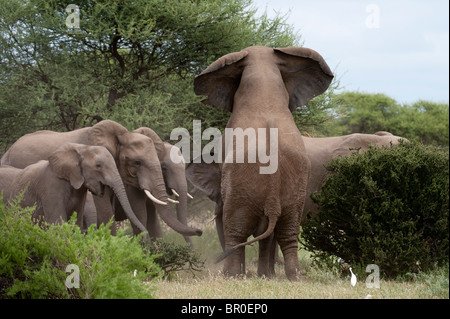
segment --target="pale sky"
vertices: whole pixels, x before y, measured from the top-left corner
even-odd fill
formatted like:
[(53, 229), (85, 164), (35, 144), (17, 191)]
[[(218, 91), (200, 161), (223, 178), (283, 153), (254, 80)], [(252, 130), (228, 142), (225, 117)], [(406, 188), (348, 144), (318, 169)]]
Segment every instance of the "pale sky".
[(254, 5), (260, 14), (266, 10), (269, 16), (273, 16), (275, 11), (289, 14), (288, 23), (294, 26), (295, 30), (300, 34), (303, 45), (319, 52), (341, 81), (344, 91), (359, 91), (365, 93), (383, 93), (402, 103), (412, 103), (420, 99), (436, 102), (449, 103), (449, 0), (314, 0), (253, 0)]

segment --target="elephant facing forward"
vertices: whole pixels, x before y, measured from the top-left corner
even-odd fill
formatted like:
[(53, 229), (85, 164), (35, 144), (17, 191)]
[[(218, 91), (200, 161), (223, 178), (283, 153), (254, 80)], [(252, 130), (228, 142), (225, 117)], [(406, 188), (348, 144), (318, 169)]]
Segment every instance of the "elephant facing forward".
[(20, 206), (24, 207), (37, 205), (33, 218), (43, 217), (47, 222), (56, 224), (68, 220), (75, 210), (77, 214), (77, 223), (81, 228), (87, 190), (100, 197), (104, 195), (105, 186), (110, 187), (124, 208), (132, 223), (142, 231), (146, 231), (145, 227), (134, 216), (115, 162), (112, 156), (104, 146), (90, 146), (72, 143), (68, 143), (63, 145), (50, 155), (48, 160), (42, 160), (23, 169), (4, 166), (0, 167), (0, 189), (3, 193), (3, 199), (6, 204), (18, 195), (21, 191), (26, 190)]
[[(41, 160), (46, 160), (51, 153), (59, 146), (68, 142), (92, 145), (104, 146), (112, 155), (117, 164), (123, 183), (145, 193), (149, 198), (157, 204), (156, 210), (163, 220), (171, 228), (185, 236), (202, 235), (202, 230), (192, 228), (180, 223), (172, 213), (167, 204), (167, 194), (155, 144), (152, 139), (141, 134), (130, 132), (116, 121), (104, 120), (91, 127), (82, 128), (74, 131), (64, 133), (48, 131), (40, 131), (25, 135), (15, 142), (1, 159), (1, 164), (22, 168)], [(106, 223), (113, 217), (114, 213), (112, 202), (113, 194), (110, 189), (106, 188), (104, 197), (93, 196), (97, 214), (97, 224)], [(130, 199), (133, 211), (138, 211), (140, 207), (134, 207), (135, 203)], [(115, 232), (114, 226), (111, 231)]]
[[(132, 132), (139, 133), (152, 139), (155, 144), (163, 175), (167, 194), (175, 196), (176, 201), (172, 200), (168, 198), (169, 201), (176, 202), (176, 211), (178, 221), (187, 226), (188, 211), (187, 206), (188, 198), (193, 198), (187, 191), (187, 183), (185, 173), (185, 164), (179, 148), (169, 143), (163, 142), (157, 134), (151, 129), (147, 127), (141, 127)], [(149, 233), (149, 236), (153, 239), (162, 237), (162, 232), (156, 212), (157, 207), (152, 200), (151, 202), (143, 191), (135, 187), (127, 186), (127, 194), (132, 198), (134, 210), (139, 219), (146, 227)], [(95, 209), (88, 197), (87, 206), (88, 220), (93, 221), (92, 215), (96, 214)], [(116, 211), (116, 220), (122, 220), (126, 218), (119, 207)], [(174, 162), (171, 157), (171, 153), (179, 158), (179, 161)], [(190, 236), (184, 236), (185, 240), (192, 245)], [(135, 233), (138, 230), (134, 228)], [(88, 222), (85, 226), (89, 226)]]

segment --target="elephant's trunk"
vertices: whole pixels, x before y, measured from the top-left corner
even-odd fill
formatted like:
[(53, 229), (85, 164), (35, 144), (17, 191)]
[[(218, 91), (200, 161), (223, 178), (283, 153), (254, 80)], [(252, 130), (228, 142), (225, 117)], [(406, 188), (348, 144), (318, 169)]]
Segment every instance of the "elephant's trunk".
[[(177, 198), (176, 198), (179, 202), (176, 206), (177, 219), (183, 224), (187, 225), (188, 210), (187, 203), (188, 205), (188, 200), (187, 183), (184, 174), (179, 174), (175, 180), (175, 187), (172, 191)], [(185, 241), (192, 245), (192, 241), (190, 237), (184, 236)]]
[(127, 217), (139, 230), (143, 232), (147, 232), (146, 228), (139, 220), (136, 216), (132, 209), (130, 204), (121, 178), (118, 171), (116, 175), (108, 181), (106, 183), (113, 191), (120, 203)]
[[(165, 205), (155, 205), (157, 211), (159, 215), (166, 224), (174, 230), (184, 236), (201, 236), (202, 232), (200, 229), (192, 228), (186, 225), (179, 221), (176, 217), (170, 210), (170, 208)], [(153, 193), (157, 198), (167, 203), (168, 196), (165, 190), (165, 183), (156, 187)], [(181, 204), (181, 200), (180, 202), (177, 206)]]

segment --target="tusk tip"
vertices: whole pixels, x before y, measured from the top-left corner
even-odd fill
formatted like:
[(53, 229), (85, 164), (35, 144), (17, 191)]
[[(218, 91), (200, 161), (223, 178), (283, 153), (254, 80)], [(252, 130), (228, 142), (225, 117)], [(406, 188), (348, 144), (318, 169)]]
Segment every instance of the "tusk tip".
[(176, 197), (177, 197), (181, 196), (174, 190), (176, 189), (171, 188), (171, 190)]
[(159, 200), (152, 195), (150, 191), (146, 190), (144, 190), (144, 191), (148, 198), (149, 198), (154, 202), (161, 205), (168, 205), (168, 203), (164, 202), (160, 200)]
[(171, 203), (175, 204), (179, 204), (179, 201), (171, 199), (171, 198), (166, 199)]

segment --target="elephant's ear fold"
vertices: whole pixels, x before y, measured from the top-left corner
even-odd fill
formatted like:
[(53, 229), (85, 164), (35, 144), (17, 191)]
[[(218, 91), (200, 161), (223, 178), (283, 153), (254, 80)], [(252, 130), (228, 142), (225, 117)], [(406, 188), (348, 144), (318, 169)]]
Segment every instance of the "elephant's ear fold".
[(194, 92), (198, 95), (207, 95), (206, 99), (202, 101), (204, 104), (208, 104), (227, 111), (232, 111), (235, 92), (239, 86), (243, 68), (244, 67), (243, 63), (239, 63), (247, 56), (248, 51), (241, 51), (228, 54), (220, 58), (214, 62), (198, 76), (194, 80)]
[(221, 173), (220, 169), (219, 164), (215, 163), (208, 164), (203, 162), (201, 163), (196, 163), (194, 162), (189, 164), (185, 171), (187, 179), (197, 188), (203, 192), (213, 201), (217, 203), (221, 200)]
[(274, 49), (280, 60), (278, 63), (286, 88), (289, 94), (289, 109), (293, 112), (298, 107), (303, 106), (312, 98), (325, 92), (334, 77), (329, 67), (320, 54), (313, 50), (307, 48), (297, 47), (289, 47), (287, 48), (280, 48)]
[(118, 136), (123, 135), (129, 131), (124, 127), (118, 123), (110, 120), (103, 120), (90, 128), (88, 135), (88, 143), (91, 145), (104, 146), (112, 154), (114, 158), (118, 158), (119, 148), (119, 141)]
[(58, 177), (62, 179), (68, 180), (73, 188), (78, 189), (84, 184), (84, 178), (82, 174), (81, 164), (82, 158), (80, 149), (87, 146), (78, 144), (71, 143), (67, 143), (60, 147), (48, 157), (49, 164), (54, 174)]
[(166, 152), (165, 144), (157, 134), (155, 131), (147, 127), (141, 127), (137, 129), (132, 132), (142, 134), (152, 139), (159, 159), (160, 161), (164, 159)]

